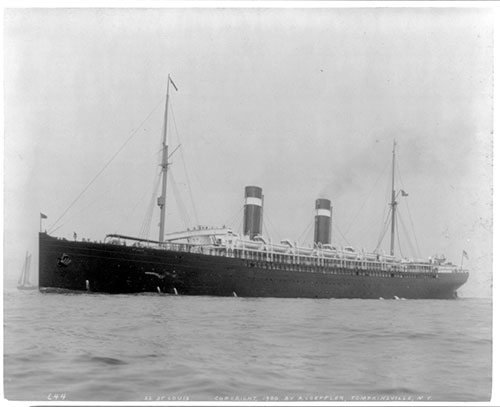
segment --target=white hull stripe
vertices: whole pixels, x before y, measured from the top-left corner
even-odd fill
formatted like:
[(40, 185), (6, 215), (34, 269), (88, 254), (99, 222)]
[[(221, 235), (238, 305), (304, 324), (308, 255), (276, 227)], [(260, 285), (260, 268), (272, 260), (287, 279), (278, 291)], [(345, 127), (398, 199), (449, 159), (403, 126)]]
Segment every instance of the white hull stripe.
[(322, 216), (331, 217), (331, 210), (325, 209), (317, 209), (316, 212), (316, 216)]
[(262, 207), (262, 199), (254, 197), (246, 197), (245, 204), (248, 205), (254, 205)]

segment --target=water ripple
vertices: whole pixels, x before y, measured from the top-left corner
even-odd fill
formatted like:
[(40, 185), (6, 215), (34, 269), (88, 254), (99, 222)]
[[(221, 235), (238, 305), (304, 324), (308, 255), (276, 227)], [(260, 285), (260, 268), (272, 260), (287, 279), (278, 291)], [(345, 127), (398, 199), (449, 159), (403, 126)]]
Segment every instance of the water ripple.
[(309, 401), (321, 395), (327, 401), (389, 401), (403, 398), (439, 401), (485, 401), (491, 395), (491, 302), (479, 299), (455, 301), (417, 301), (261, 299), (140, 295), (106, 295), (63, 293), (5, 293), (4, 320), (4, 358), (5, 396), (10, 400), (47, 400), (47, 395), (63, 394), (66, 400), (92, 401), (197, 400), (215, 401), (254, 398), (261, 401)]

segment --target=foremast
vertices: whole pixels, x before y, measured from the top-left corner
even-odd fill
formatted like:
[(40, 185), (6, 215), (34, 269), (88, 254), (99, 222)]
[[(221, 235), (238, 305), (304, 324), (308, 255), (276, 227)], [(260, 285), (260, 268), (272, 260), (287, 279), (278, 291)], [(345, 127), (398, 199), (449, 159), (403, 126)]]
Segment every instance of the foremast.
[(168, 170), (168, 157), (169, 159), (167, 137), (168, 111), (169, 96), (170, 86), (171, 83), (177, 92), (178, 89), (171, 78), (169, 73), (168, 77), (166, 98), (163, 128), (162, 155), (161, 169), (162, 173), (162, 184), (161, 195), (158, 199), (157, 203), (160, 208), (159, 238), (158, 240), (160, 244), (164, 242), (165, 229), (166, 207), (167, 174)]

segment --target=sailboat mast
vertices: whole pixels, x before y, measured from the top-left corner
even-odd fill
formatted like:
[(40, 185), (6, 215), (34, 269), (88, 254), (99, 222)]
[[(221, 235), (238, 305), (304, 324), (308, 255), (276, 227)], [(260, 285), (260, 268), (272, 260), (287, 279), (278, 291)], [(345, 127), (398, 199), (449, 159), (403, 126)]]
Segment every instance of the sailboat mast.
[(24, 285), (25, 281), (26, 270), (27, 266), (28, 256), (28, 252), (26, 252), (26, 254), (22, 269), (21, 273), (18, 280), (18, 286), (20, 286)]
[(30, 271), (31, 259), (31, 254), (27, 254), (25, 267), (24, 274), (24, 279), (23, 284), (24, 286), (28, 286), (29, 284)]
[(169, 90), (171, 81), (169, 73), (167, 84), (167, 90), (165, 108), (163, 130), (162, 155), (162, 161), (161, 165), (162, 171), (162, 190), (161, 195), (158, 199), (158, 205), (160, 208), (159, 239), (159, 243), (164, 243), (165, 226), (166, 210), (166, 194), (167, 182), (168, 160), (167, 130), (168, 117)]
[(396, 200), (395, 183), (395, 158), (396, 142), (394, 139), (393, 146), (392, 169), (392, 193), (390, 207), (391, 205), (391, 234), (390, 251), (390, 255), (393, 256), (394, 254), (394, 246), (395, 230), (396, 208), (397, 204)]

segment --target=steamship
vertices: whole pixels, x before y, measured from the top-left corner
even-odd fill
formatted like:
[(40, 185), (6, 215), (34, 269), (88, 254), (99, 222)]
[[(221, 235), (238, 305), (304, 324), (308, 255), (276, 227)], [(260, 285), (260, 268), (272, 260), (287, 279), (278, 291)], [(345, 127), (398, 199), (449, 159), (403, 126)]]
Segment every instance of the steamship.
[(103, 242), (71, 241), (39, 232), (39, 286), (42, 291), (73, 290), (106, 293), (152, 293), (178, 295), (302, 298), (427, 299), (451, 299), (457, 297), (457, 289), (467, 281), (469, 272), (441, 258), (422, 260), (399, 259), (394, 254), (394, 226), (398, 195), (404, 191), (397, 192), (394, 185), (395, 143), (393, 148), (392, 195), (390, 204), (392, 215), (390, 253), (358, 251), (351, 247), (331, 244), (332, 209), (330, 200), (322, 198), (315, 201), (314, 245), (310, 247), (300, 247), (297, 243), (284, 239), (278, 243), (266, 240), (262, 235), (263, 207), (263, 189), (257, 186), (245, 186), (243, 231), (241, 235), (226, 227), (216, 228), (199, 227), (165, 235), (166, 189), (168, 167), (167, 122), (170, 84), (178, 90), (169, 75), (165, 106), (162, 149), (162, 191), (157, 203), (160, 208), (160, 228), (158, 241), (116, 234), (107, 235)]

